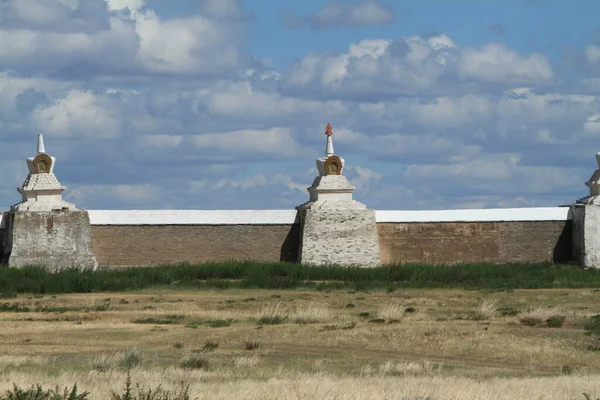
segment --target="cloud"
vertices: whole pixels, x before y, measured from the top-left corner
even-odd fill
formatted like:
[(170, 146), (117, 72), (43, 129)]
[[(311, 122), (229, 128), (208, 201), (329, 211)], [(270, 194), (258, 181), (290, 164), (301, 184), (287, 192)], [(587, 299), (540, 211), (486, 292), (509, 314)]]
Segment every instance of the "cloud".
[(385, 39), (368, 39), (350, 45), (348, 51), (338, 55), (310, 53), (291, 67), (281, 78), (280, 82), (283, 92), (298, 95), (309, 92), (313, 95), (318, 93), (324, 96), (360, 99), (383, 98), (401, 95), (456, 93), (478, 89), (484, 91), (490, 85), (511, 86), (517, 84), (542, 85), (553, 83), (554, 74), (548, 56), (541, 54), (521, 55), (501, 44), (489, 43), (477, 48), (461, 47), (445, 34), (426, 38), (415, 36), (393, 40)]
[(119, 121), (112, 113), (108, 106), (104, 104), (103, 99), (96, 96), (90, 91), (83, 91), (75, 90), (69, 92), (65, 98), (57, 100), (51, 105), (35, 109), (31, 116), (38, 129), (56, 136), (74, 137), (107, 138), (113, 138), (119, 135)]
[(540, 54), (534, 54), (527, 56), (522, 56), (502, 44), (494, 43), (489, 43), (477, 49), (464, 49), (461, 53), (457, 67), (458, 76), (462, 79), (484, 82), (519, 84), (520, 83), (528, 83), (532, 84), (548, 82), (553, 78), (553, 73), (548, 56)]
[[(314, 159), (324, 154), (324, 124), (333, 123), (336, 152), (346, 159), (346, 175), (357, 188), (355, 197), (370, 207), (392, 209), (529, 206), (566, 204), (587, 193), (583, 183), (593, 171), (600, 110), (597, 45), (577, 50), (571, 68), (579, 68), (565, 80), (563, 65), (555, 67), (545, 53), (523, 53), (498, 42), (469, 47), (440, 32), (395, 38), (377, 37), (350, 42), (342, 53), (308, 51), (286, 70), (279, 70), (246, 53), (245, 40), (255, 23), (237, 1), (193, 1), (190, 13), (167, 18), (142, 0), (109, 0), (102, 9), (95, 0), (27, 0), (22, 3), (1, 1), (0, 48), (0, 121), (0, 166), (7, 178), (0, 183), (4, 207), (19, 200), (14, 187), (22, 183), (27, 173), (24, 158), (34, 155), (36, 133), (45, 132), (47, 149), (57, 158), (57, 174), (72, 201), (84, 208), (291, 208), (307, 200), (306, 188), (315, 177)], [(22, 7), (36, 3), (48, 13), (36, 16)], [(336, 2), (344, 11), (369, 2)], [(352, 14), (340, 24), (357, 23)], [(304, 27), (311, 22), (301, 17)]]
[(349, 28), (369, 26), (377, 26), (394, 24), (397, 20), (394, 10), (381, 4), (379, 0), (359, 0), (350, 2), (339, 0), (331, 0), (325, 5), (316, 11), (305, 17), (301, 17), (297, 15), (292, 11), (288, 9), (283, 10), (278, 14), (288, 28), (293, 29), (299, 29), (307, 25), (312, 29), (316, 30), (340, 28)]
[[(199, 77), (225, 76), (235, 74), (248, 67), (261, 65), (254, 59), (242, 53), (245, 23), (237, 19), (237, 3), (231, 0), (226, 2), (204, 1), (201, 8), (205, 14), (198, 13), (164, 20), (141, 1), (126, 0), (94, 0), (74, 2), (72, 6), (67, 6), (60, 0), (9, 0), (6, 12), (0, 13), (8, 22), (0, 24), (0, 64), (31, 75), (57, 77), (68, 79), (96, 74), (108, 76), (183, 74)], [(48, 12), (40, 13), (38, 7)]]
[(61, 0), (5, 0), (0, 5), (0, 25), (3, 29), (30, 30), (56, 32), (95, 32), (101, 30), (108, 29), (109, 21), (106, 11), (106, 2), (102, 0), (68, 1)]

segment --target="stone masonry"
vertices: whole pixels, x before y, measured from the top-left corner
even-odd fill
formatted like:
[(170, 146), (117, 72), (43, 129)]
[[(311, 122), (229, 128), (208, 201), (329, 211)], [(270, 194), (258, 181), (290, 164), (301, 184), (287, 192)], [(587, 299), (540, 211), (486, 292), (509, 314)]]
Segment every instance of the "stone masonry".
[(54, 173), (55, 158), (46, 153), (42, 134), (38, 136), (37, 156), (26, 159), (29, 173), (21, 187), (17, 189), (22, 196), (22, 201), (11, 207), (11, 211), (3, 215), (0, 262), (9, 266), (20, 267), (28, 265), (44, 265), (55, 269), (64, 267), (97, 268), (97, 263), (92, 248), (91, 227), (88, 213), (63, 200), (61, 195), (65, 188), (61, 185)]
[(584, 267), (595, 268), (600, 268), (600, 153), (596, 153), (596, 159), (598, 167), (585, 185), (589, 187), (590, 195), (580, 199), (571, 208), (573, 215), (573, 259)]

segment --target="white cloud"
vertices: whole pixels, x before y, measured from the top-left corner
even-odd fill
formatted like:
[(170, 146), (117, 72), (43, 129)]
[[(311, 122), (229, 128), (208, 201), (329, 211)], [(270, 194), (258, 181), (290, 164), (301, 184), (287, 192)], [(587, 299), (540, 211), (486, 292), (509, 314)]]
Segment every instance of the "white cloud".
[(292, 93), (319, 93), (328, 97), (385, 96), (408, 94), (457, 93), (473, 83), (511, 85), (522, 83), (534, 85), (550, 83), (555, 76), (547, 56), (542, 54), (521, 55), (503, 45), (490, 43), (478, 48), (459, 47), (449, 36), (441, 34), (426, 39), (418, 36), (412, 36), (395, 40), (373, 39), (363, 40), (349, 46), (348, 52), (337, 55), (311, 53), (292, 66), (282, 80), (282, 87)]
[(542, 83), (550, 81), (553, 77), (553, 73), (549, 59), (546, 55), (538, 54), (534, 54), (527, 56), (523, 56), (501, 44), (495, 43), (489, 43), (478, 49), (470, 48), (466, 48), (461, 51), (461, 55), (457, 67), (458, 76), (463, 80), (472, 80), (485, 82), (508, 83), (518, 83), (522, 82), (535, 83)]
[[(246, 67), (257, 63), (241, 53), (244, 25), (235, 19), (225, 21), (211, 18), (207, 15), (195, 14), (166, 20), (159, 17), (153, 10), (146, 8), (143, 1), (125, 0), (88, 0), (75, 3), (74, 11), (57, 0), (10, 0), (8, 8), (12, 14), (0, 13), (0, 15), (14, 15), (14, 24), (0, 23), (0, 64), (36, 75), (45, 74), (57, 74), (66, 77), (100, 71), (107, 75), (132, 74), (187, 74), (197, 76), (220, 76), (234, 74)], [(224, 12), (230, 9), (220, 5), (208, 7), (210, 12)], [(129, 13), (114, 13), (126, 9)], [(72, 70), (74, 65), (82, 65), (78, 69)], [(40, 9), (49, 10), (41, 13)]]
[(36, 109), (32, 114), (32, 118), (38, 129), (56, 136), (102, 138), (113, 138), (119, 135), (119, 121), (103, 103), (102, 99), (97, 97), (90, 91), (72, 90), (65, 97), (56, 101), (52, 105)]

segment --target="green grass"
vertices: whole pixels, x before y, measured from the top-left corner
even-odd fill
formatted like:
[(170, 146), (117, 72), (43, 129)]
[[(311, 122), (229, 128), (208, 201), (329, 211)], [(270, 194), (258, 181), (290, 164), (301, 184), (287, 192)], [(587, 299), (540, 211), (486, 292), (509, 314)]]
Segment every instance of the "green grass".
[(58, 293), (114, 292), (151, 288), (195, 288), (202, 289), (257, 288), (270, 289), (311, 288), (319, 290), (340, 289), (358, 291), (378, 289), (385, 290), (404, 288), (456, 288), (473, 289), (600, 288), (600, 270), (585, 270), (576, 266), (547, 263), (525, 264), (464, 264), (452, 266), (416, 264), (392, 265), (375, 268), (351, 268), (335, 266), (320, 267), (291, 263), (223, 262), (194, 265), (188, 264), (141, 268), (85, 270), (68, 269), (52, 272), (45, 268), (35, 266), (20, 268), (0, 267), (0, 293), (33, 293), (37, 294)]

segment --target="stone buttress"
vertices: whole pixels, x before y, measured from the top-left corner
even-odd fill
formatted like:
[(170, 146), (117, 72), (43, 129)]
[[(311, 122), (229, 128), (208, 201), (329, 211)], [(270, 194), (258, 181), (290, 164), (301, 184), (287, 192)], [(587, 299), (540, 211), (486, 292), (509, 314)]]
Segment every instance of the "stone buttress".
[(600, 153), (596, 153), (596, 160), (599, 166), (585, 185), (589, 187), (590, 195), (578, 200), (571, 208), (573, 219), (573, 259), (583, 266), (591, 268), (600, 268)]
[(5, 214), (2, 220), (3, 228), (2, 248), (0, 250), (0, 264), (18, 267), (29, 265), (43, 265), (54, 269), (67, 267), (88, 268), (97, 268), (97, 263), (92, 250), (90, 221), (87, 211), (77, 209), (74, 205), (63, 200), (62, 193), (65, 189), (59, 182), (54, 173), (55, 159), (46, 153), (42, 134), (38, 138), (37, 156), (26, 159), (29, 172), (22, 186), (16, 190), (22, 195), (22, 201), (12, 206), (11, 211)]

